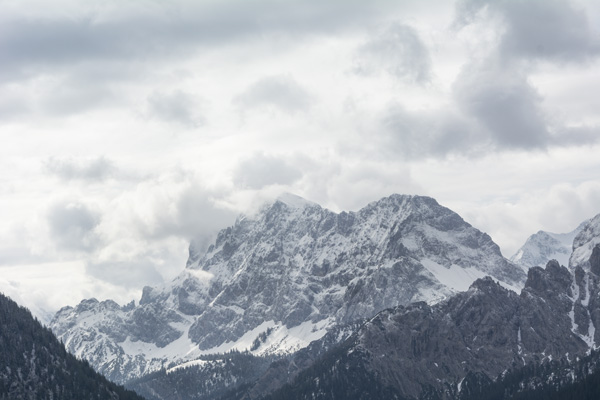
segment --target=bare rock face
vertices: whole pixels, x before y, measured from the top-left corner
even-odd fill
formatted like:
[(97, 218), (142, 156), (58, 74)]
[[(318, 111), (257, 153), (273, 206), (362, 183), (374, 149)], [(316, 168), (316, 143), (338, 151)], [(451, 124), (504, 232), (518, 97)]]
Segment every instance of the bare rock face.
[(124, 381), (172, 362), (179, 363), (205, 353), (226, 351), (233, 348), (243, 350), (259, 336), (269, 334), (255, 354), (292, 352), (319, 338), (335, 326), (370, 317), (384, 309), (417, 301), (435, 303), (469, 287), (474, 280), (489, 275), (518, 291), (527, 277), (522, 268), (505, 259), (491, 238), (465, 222), (460, 216), (428, 197), (393, 195), (372, 203), (357, 212), (335, 213), (293, 195), (286, 195), (264, 207), (256, 216), (240, 216), (234, 225), (221, 231), (207, 251), (201, 253), (191, 245), (187, 266), (178, 278), (161, 288), (145, 288), (139, 304), (122, 308), (115, 304), (92, 302), (59, 311), (50, 326), (72, 352), (90, 361), (94, 367), (117, 381)]
[(592, 253), (589, 260), (590, 266), (590, 271), (596, 275), (600, 276), (600, 244), (596, 244), (593, 249)]

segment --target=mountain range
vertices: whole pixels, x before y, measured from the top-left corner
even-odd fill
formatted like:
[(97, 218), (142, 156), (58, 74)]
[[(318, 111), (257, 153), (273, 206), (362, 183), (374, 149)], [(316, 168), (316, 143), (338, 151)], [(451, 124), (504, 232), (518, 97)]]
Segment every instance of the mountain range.
[(427, 197), (394, 195), (370, 204), (357, 212), (335, 213), (293, 195), (286, 195), (263, 207), (255, 216), (240, 216), (233, 226), (221, 231), (206, 252), (197, 254), (192, 246), (186, 268), (174, 281), (160, 288), (145, 287), (139, 304), (130, 304), (122, 307), (111, 301), (84, 300), (78, 306), (62, 308), (51, 321), (51, 328), (73, 353), (88, 360), (95, 368), (116, 382), (123, 382), (174, 363), (179, 364), (206, 354), (221, 353), (231, 350), (248, 350), (258, 338), (261, 345), (251, 351), (255, 354), (288, 354), (306, 346), (335, 326), (367, 318), (386, 308), (418, 301), (434, 303), (468, 287), (473, 280), (489, 275), (511, 288), (520, 288), (525, 280), (525, 270), (502, 257), (499, 247), (487, 235), (472, 227), (455, 213)]
[(65, 307), (56, 314), (50, 326), (70, 352), (89, 361), (96, 370), (152, 399), (168, 399), (176, 388), (180, 398), (353, 398), (460, 399), (487, 390), (508, 374), (535, 365), (549, 365), (560, 360), (573, 369), (576, 361), (594, 354), (600, 317), (599, 281), (600, 258), (600, 215), (581, 225), (574, 233), (568, 268), (553, 260), (542, 269), (540, 260), (564, 253), (566, 236), (537, 233), (511, 260), (505, 259), (491, 238), (465, 222), (460, 216), (428, 197), (393, 195), (370, 204), (356, 212), (335, 213), (296, 196), (284, 195), (252, 215), (241, 215), (233, 226), (221, 231), (212, 245), (202, 252), (191, 246), (187, 265), (176, 279), (161, 287), (145, 287), (140, 302), (121, 306), (112, 301), (85, 300), (75, 307)]

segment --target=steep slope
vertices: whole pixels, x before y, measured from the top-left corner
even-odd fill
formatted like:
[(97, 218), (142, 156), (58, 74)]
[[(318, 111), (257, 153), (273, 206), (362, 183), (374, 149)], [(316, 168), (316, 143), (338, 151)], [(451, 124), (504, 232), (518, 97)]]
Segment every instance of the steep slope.
[(90, 399), (94, 398), (111, 399), (142, 399), (134, 393), (113, 384), (97, 373), (85, 362), (78, 360), (67, 352), (65, 348), (50, 331), (33, 318), (28, 310), (20, 306), (0, 293), (0, 399)]
[(590, 266), (588, 262), (595, 246), (600, 244), (600, 214), (598, 214), (584, 225), (581, 231), (576, 236), (573, 242), (573, 251), (569, 260), (569, 265), (572, 270), (579, 265), (585, 270), (589, 270)]
[(572, 252), (573, 244), (574, 239), (583, 229), (589, 221), (583, 221), (576, 229), (571, 232), (558, 234), (544, 231), (539, 231), (528, 238), (525, 243), (509, 260), (528, 269), (534, 266), (542, 266), (552, 259), (556, 260), (562, 265), (569, 266), (569, 258)]
[[(519, 295), (503, 288), (490, 278), (478, 279), (468, 290), (434, 306), (421, 302), (382, 311), (367, 323), (347, 341), (327, 353), (310, 367), (299, 374), (295, 380), (267, 397), (271, 399), (336, 399), (353, 398), (370, 399), (387, 398), (410, 399), (445, 399), (476, 398), (481, 389), (508, 370), (552, 360), (572, 360), (585, 355), (600, 341), (597, 337), (589, 343), (578, 330), (572, 314), (573, 308), (580, 298), (576, 292), (579, 284), (570, 271), (552, 260), (545, 268), (535, 267), (530, 269), (525, 287)], [(594, 296), (598, 296), (598, 275), (579, 270), (586, 281), (593, 282)], [(591, 301), (584, 306), (595, 316), (600, 310)]]
[(393, 195), (370, 204), (357, 212), (334, 213), (296, 196), (287, 195), (264, 207), (255, 217), (241, 216), (232, 227), (220, 232), (214, 244), (203, 255), (191, 248), (187, 267), (172, 283), (161, 288), (145, 288), (139, 304), (122, 307), (113, 302), (84, 301), (75, 308), (68, 307), (58, 311), (50, 326), (73, 353), (90, 361), (94, 367), (116, 381), (122, 382), (172, 362), (180, 363), (211, 353), (248, 349), (259, 339), (258, 347), (253, 348), (254, 354), (289, 353), (306, 346), (335, 326), (371, 316), (382, 309), (416, 301), (436, 302), (468, 287), (476, 278), (491, 275), (509, 287), (520, 288), (526, 275), (522, 269), (503, 258), (498, 247), (489, 236), (472, 227), (455, 213), (427, 197)]

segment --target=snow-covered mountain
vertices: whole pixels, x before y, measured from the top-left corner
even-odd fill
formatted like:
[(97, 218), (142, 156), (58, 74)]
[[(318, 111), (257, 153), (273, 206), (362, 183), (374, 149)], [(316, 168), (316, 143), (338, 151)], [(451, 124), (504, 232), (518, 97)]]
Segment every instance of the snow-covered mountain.
[[(132, 382), (131, 388), (153, 400), (169, 399), (175, 388), (182, 398), (204, 400), (263, 400), (385, 398), (458, 400), (499, 399), (597, 398), (600, 379), (600, 353), (597, 349), (600, 342), (600, 296), (600, 245), (597, 245), (589, 261), (590, 272), (577, 266), (573, 272), (552, 259), (545, 268), (533, 267), (528, 271), (528, 279), (520, 295), (505, 289), (491, 278), (477, 279), (469, 289), (434, 305), (419, 302), (384, 310), (363, 323), (354, 324), (335, 330), (296, 353), (265, 366), (264, 358), (241, 354), (226, 355), (185, 364), (188, 368), (177, 368), (152, 374)], [(570, 397), (554, 396), (557, 390), (567, 391), (574, 384), (587, 386), (586, 391), (570, 393)], [(596, 389), (590, 390), (589, 378), (596, 379)]]
[(556, 260), (562, 265), (568, 266), (573, 247), (573, 242), (575, 238), (582, 230), (589, 221), (583, 221), (576, 229), (571, 232), (558, 234), (540, 230), (528, 238), (525, 243), (509, 260), (528, 269), (534, 266), (542, 266), (552, 259)]
[(182, 364), (203, 355), (231, 350), (251, 350), (255, 354), (289, 353), (304, 347), (336, 326), (371, 316), (384, 309), (417, 301), (436, 303), (459, 291), (466, 290), (475, 279), (490, 275), (508, 288), (521, 289), (526, 275), (522, 268), (503, 258), (498, 247), (489, 236), (472, 227), (455, 213), (428, 197), (393, 195), (372, 203), (357, 212), (335, 213), (293, 195), (285, 195), (261, 209), (255, 216), (240, 216), (234, 225), (220, 232), (215, 242), (202, 254), (191, 248), (187, 267), (173, 282), (158, 288), (145, 287), (139, 305), (132, 304), (122, 307), (111, 301), (85, 300), (74, 308), (66, 307), (59, 311), (51, 322), (51, 327), (73, 353), (88, 360), (97, 369), (115, 381), (122, 382), (168, 365)]

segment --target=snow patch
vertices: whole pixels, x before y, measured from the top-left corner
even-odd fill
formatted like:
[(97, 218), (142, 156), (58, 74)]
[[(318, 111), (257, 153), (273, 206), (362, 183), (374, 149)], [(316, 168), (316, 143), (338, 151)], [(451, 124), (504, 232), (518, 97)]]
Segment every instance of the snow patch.
[(471, 267), (466, 268), (453, 264), (448, 268), (441, 265), (429, 259), (424, 259), (420, 262), (428, 271), (432, 273), (437, 280), (442, 284), (456, 291), (466, 291), (475, 280), (485, 277), (487, 274), (484, 272)]

